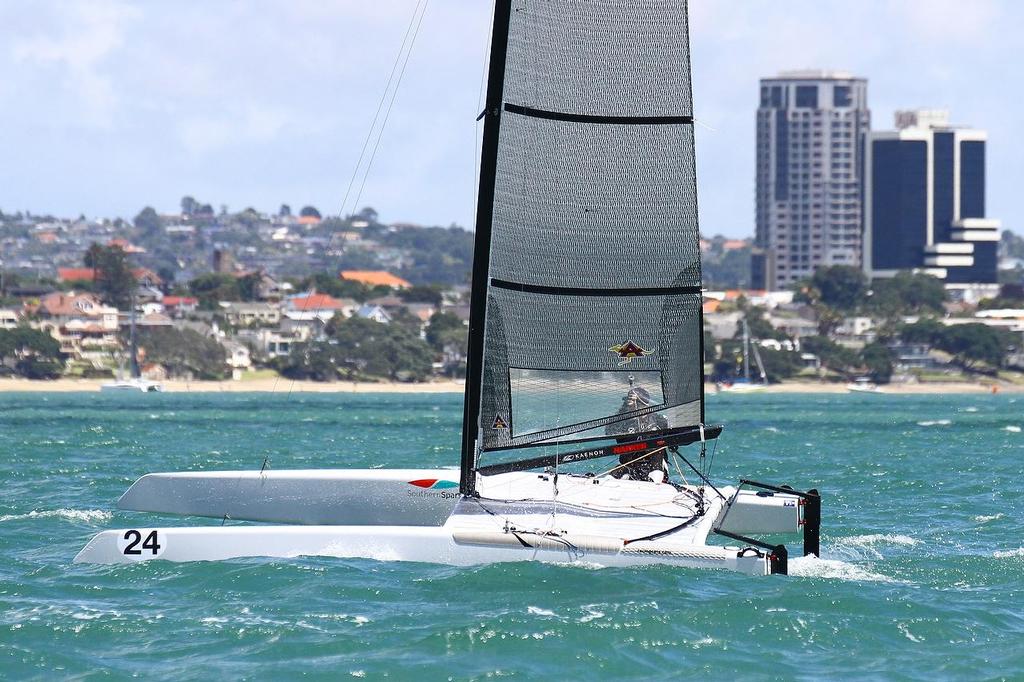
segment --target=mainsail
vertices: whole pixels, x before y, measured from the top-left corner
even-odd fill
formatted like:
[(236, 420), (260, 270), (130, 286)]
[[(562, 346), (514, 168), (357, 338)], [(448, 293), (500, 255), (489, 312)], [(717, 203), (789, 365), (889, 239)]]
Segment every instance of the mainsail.
[(462, 493), (473, 493), (478, 460), (497, 450), (605, 439), (639, 431), (650, 434), (703, 423), (703, 364), (700, 266), (686, 1), (678, 0), (497, 0), (491, 49), (476, 233), (462, 464)]

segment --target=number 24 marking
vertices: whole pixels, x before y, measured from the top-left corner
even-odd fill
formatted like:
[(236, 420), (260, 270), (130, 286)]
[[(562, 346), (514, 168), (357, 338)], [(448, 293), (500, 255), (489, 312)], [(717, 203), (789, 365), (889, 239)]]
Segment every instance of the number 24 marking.
[[(161, 546), (158, 542), (158, 533), (155, 529), (149, 533), (143, 542), (141, 532), (134, 530), (127, 530), (123, 536), (123, 540), (130, 541), (123, 551), (123, 555), (141, 555), (143, 550), (150, 550), (153, 556), (157, 555)], [(141, 549), (136, 548), (141, 541)]]

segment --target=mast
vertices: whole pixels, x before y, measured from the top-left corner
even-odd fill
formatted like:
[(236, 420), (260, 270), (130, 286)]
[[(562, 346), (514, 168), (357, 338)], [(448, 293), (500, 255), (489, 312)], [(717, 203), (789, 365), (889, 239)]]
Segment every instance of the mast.
[(130, 345), (131, 377), (138, 380), (141, 376), (137, 355), (136, 326), (135, 292), (133, 287), (130, 294)]
[(749, 362), (749, 350), (750, 344), (748, 323), (744, 317), (743, 324), (743, 368), (745, 381), (749, 383), (750, 379)]
[(475, 460), (480, 428), (479, 424), (488, 279), (489, 275), (491, 239), (500, 120), (503, 97), (506, 56), (512, 0), (495, 0), (488, 81), (485, 108), (481, 115), (484, 121), (477, 209), (470, 309), (470, 315), (461, 463), (460, 492), (464, 495), (473, 495), (475, 491)]

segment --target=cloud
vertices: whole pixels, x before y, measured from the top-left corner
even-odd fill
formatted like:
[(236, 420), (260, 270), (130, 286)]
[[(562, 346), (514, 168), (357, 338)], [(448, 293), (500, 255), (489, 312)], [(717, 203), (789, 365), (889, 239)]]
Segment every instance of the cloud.
[(15, 61), (21, 65), (55, 65), (63, 70), (63, 78), (69, 88), (76, 93), (84, 115), (92, 124), (109, 129), (119, 101), (112, 78), (106, 71), (106, 61), (125, 43), (125, 33), (132, 21), (141, 15), (138, 9), (118, 2), (101, 1), (93, 3), (63, 3), (53, 8), (54, 12), (42, 24), (50, 31), (15, 39), (11, 49)]

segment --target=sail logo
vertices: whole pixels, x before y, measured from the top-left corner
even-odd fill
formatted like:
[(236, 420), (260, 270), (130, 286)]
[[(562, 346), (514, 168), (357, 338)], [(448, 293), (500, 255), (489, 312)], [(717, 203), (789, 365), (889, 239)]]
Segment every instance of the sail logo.
[(627, 364), (635, 358), (649, 355), (654, 351), (645, 349), (630, 340), (623, 343), (612, 346), (608, 350), (616, 354), (620, 359), (619, 365), (623, 365)]
[(457, 482), (448, 480), (438, 479), (420, 479), (418, 480), (410, 481), (409, 484), (420, 488), (437, 490), (455, 488), (459, 486)]
[(495, 415), (495, 417), (491, 427), (493, 429), (501, 430), (504, 429), (508, 429), (508, 426), (504, 419), (499, 415)]

